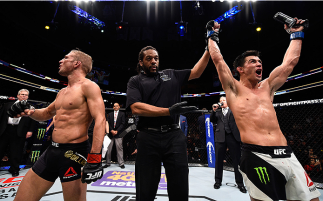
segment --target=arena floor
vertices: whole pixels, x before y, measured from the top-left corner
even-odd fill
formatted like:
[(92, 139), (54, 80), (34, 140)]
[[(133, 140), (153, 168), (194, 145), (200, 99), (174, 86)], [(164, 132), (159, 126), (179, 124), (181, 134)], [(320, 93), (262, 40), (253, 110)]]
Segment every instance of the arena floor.
[[(214, 181), (214, 168), (202, 167), (189, 167), (190, 194), (189, 199), (191, 201), (201, 201), (205, 200), (214, 201), (249, 201), (249, 195), (241, 193), (238, 188), (234, 187), (234, 173), (229, 171), (224, 171), (223, 184), (219, 190), (215, 190), (213, 187)], [(101, 180), (88, 185), (87, 196), (87, 201), (135, 201), (135, 188), (132, 183), (135, 166), (133, 165), (126, 165), (126, 169), (121, 169), (115, 164), (113, 164), (104, 171), (105, 175)], [(0, 171), (0, 200), (12, 201), (18, 188), (20, 181), (29, 169), (22, 169), (18, 177), (12, 178), (10, 173), (6, 171)], [(61, 185), (59, 179), (58, 179), (53, 186), (41, 200), (42, 201), (62, 201), (63, 198)], [(155, 201), (164, 201), (168, 200), (166, 188), (166, 184), (162, 176)], [(323, 200), (323, 196), (321, 195), (319, 200)], [(164, 173), (164, 169), (162, 167), (162, 173)], [(323, 194), (323, 190), (319, 191)], [(108, 180), (104, 178), (110, 178)]]

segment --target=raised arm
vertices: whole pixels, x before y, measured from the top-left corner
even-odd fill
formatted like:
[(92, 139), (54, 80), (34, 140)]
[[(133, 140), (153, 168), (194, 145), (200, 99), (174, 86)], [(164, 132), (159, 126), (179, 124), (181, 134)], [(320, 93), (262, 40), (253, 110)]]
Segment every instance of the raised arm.
[[(301, 51), (302, 43), (302, 38), (300, 38), (292, 39), (293, 37), (296, 33), (294, 32), (303, 33), (301, 32), (304, 28), (305, 27), (301, 26), (297, 28), (291, 28), (290, 30), (291, 34), (291, 41), (289, 46), (285, 54), (282, 64), (274, 69), (271, 73), (268, 79), (268, 82), (271, 89), (271, 95), (273, 95), (275, 91), (279, 89), (286, 81), (289, 75), (290, 75), (294, 68), (297, 64), (298, 63)], [(304, 20), (299, 20), (295, 18), (297, 20), (296, 24), (300, 24), (304, 23)], [(286, 30), (288, 29), (287, 25), (283, 25)]]
[(100, 89), (97, 84), (93, 83), (95, 82), (88, 81), (87, 82), (83, 84), (83, 91), (85, 96), (87, 100), (88, 107), (91, 115), (93, 118), (95, 122), (93, 133), (93, 142), (92, 146), (91, 153), (100, 153), (100, 152), (102, 148), (103, 140), (105, 133), (106, 124), (105, 113), (105, 108)]
[(194, 79), (199, 78), (204, 71), (208, 63), (210, 56), (209, 52), (207, 51), (206, 50), (201, 58), (192, 69), (191, 72), (189, 79), (190, 80)]
[(236, 91), (235, 82), (235, 80), (228, 65), (226, 64), (221, 53), (218, 45), (216, 41), (218, 41), (218, 33), (220, 28), (220, 24), (217, 24), (219, 23), (213, 21), (214, 25), (210, 26), (211, 23), (212, 25), (212, 21), (211, 21), (207, 24), (208, 34), (208, 46), (211, 57), (214, 64), (217, 70), (222, 87), (227, 93), (229, 89), (230, 90)]

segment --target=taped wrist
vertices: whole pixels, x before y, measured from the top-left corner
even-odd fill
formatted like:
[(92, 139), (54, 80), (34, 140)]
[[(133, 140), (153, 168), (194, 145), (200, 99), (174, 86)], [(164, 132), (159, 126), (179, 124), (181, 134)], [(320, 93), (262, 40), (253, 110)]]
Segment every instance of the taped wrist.
[(209, 30), (211, 31), (207, 31), (207, 39), (209, 39), (210, 38), (218, 44), (219, 42), (219, 35), (218, 37), (219, 34), (220, 33), (213, 30)]
[(98, 153), (89, 153), (87, 157), (87, 163), (101, 163), (102, 159), (102, 154)]
[(300, 31), (298, 32), (294, 32), (290, 34), (290, 40), (300, 39), (303, 40), (304, 38), (304, 32)]

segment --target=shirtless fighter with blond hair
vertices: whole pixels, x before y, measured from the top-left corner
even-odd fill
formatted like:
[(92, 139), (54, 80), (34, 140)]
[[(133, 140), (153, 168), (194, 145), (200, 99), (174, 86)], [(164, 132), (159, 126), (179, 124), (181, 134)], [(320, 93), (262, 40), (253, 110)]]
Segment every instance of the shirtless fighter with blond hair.
[[(78, 50), (73, 50), (60, 61), (59, 74), (68, 78), (68, 86), (64, 88), (58, 93), (56, 99), (47, 108), (39, 109), (32, 109), (19, 102), (11, 108), (11, 113), (15, 113), (14, 116), (28, 116), (33, 119), (39, 121), (44, 121), (50, 119), (55, 115), (55, 128), (52, 135), (52, 143), (30, 170), (27, 173), (21, 183), (14, 201), (38, 201), (50, 188), (59, 176), (62, 184), (64, 200), (73, 201), (86, 201), (86, 194), (87, 184), (102, 177), (103, 171), (101, 165), (101, 155), (100, 153), (105, 133), (105, 108), (100, 89), (97, 84), (85, 78), (86, 74), (92, 70), (92, 58), (88, 55)], [(95, 120), (93, 136), (93, 142), (91, 152), (89, 149), (88, 135), (87, 131), (93, 119)], [(83, 172), (80, 171), (83, 166)]]

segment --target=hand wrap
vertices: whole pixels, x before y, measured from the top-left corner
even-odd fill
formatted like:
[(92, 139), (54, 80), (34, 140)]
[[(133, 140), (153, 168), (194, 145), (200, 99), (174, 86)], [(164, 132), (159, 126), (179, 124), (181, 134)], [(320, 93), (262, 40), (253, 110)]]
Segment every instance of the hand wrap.
[(213, 29), (215, 21), (213, 20), (209, 21), (206, 25), (207, 32), (206, 33), (206, 48), (205, 48), (208, 52), (208, 39), (210, 38), (218, 44), (219, 42), (219, 36), (218, 38), (219, 33), (218, 31), (214, 31)]
[(304, 32), (300, 31), (298, 32), (294, 32), (290, 34), (290, 40), (301, 39), (301, 40), (304, 39)]
[(103, 174), (103, 169), (101, 161), (102, 159), (102, 154), (98, 153), (89, 153), (87, 158), (87, 162), (84, 166), (82, 172), (82, 176), (81, 180), (83, 184), (84, 183), (90, 184), (90, 183), (102, 178)]

